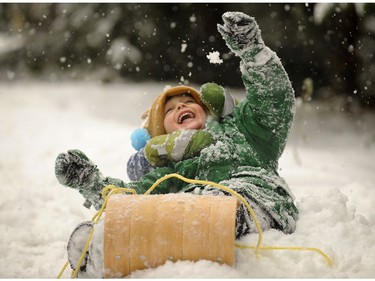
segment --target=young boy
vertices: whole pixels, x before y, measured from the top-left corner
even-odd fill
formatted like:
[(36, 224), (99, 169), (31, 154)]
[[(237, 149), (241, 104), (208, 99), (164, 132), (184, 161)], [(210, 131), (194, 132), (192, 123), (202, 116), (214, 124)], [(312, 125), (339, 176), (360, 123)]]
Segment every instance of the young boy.
[[(287, 75), (277, 55), (264, 45), (259, 29), (254, 19), (240, 12), (228, 12), (223, 15), (224, 25), (218, 25), (218, 30), (229, 48), (241, 59), (240, 66), (243, 81), (247, 94), (243, 101), (237, 102), (221, 87), (213, 83), (204, 84), (199, 91), (187, 86), (179, 86), (166, 89), (153, 103), (149, 111), (145, 126), (151, 138), (143, 148), (131, 158), (128, 165), (133, 165), (131, 170), (135, 171), (137, 180), (126, 184), (120, 180), (102, 176), (97, 168), (83, 153), (76, 150), (60, 155), (56, 161), (56, 176), (61, 183), (78, 189), (87, 200), (97, 208), (101, 206), (100, 191), (105, 185), (112, 184), (134, 188), (140, 194), (144, 193), (155, 181), (167, 174), (176, 173), (188, 178), (212, 181), (230, 188), (242, 195), (252, 206), (263, 230), (274, 228), (290, 234), (295, 230), (298, 212), (293, 202), (293, 196), (286, 183), (277, 173), (278, 161), (283, 151), (294, 115), (294, 93)], [(214, 187), (186, 183), (173, 179), (161, 183), (153, 193), (186, 192), (196, 194), (207, 194), (226, 195)], [(254, 222), (242, 204), (237, 210), (236, 238), (257, 231)], [(71, 241), (82, 230), (93, 226), (89, 223), (81, 225), (72, 233)], [(73, 256), (74, 249), (68, 250), (68, 255)]]

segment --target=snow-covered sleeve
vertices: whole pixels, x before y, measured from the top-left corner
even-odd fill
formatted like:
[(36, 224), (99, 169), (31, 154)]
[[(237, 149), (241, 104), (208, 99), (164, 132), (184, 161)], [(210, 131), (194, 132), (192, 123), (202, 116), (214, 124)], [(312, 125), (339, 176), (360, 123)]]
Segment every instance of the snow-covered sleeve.
[(218, 30), (221, 34), (227, 45), (241, 60), (240, 67), (243, 82), (247, 92), (246, 98), (239, 103), (235, 111), (235, 115), (240, 129), (247, 139), (261, 154), (260, 156), (267, 161), (273, 161), (278, 160), (284, 148), (294, 115), (295, 106), (294, 108), (295, 99), (294, 92), (289, 79), (277, 55), (266, 46), (263, 41), (260, 30), (254, 18), (240, 12), (228, 12), (223, 15), (224, 25), (218, 25)]
[(146, 144), (145, 151), (145, 155), (148, 162), (155, 166), (160, 167), (168, 165), (171, 162), (178, 162), (190, 158), (199, 154), (201, 150), (211, 144), (213, 140), (212, 135), (208, 132), (201, 130), (188, 129), (186, 130), (181, 130), (175, 131), (169, 134), (160, 135), (153, 138)]
[(128, 161), (127, 164), (127, 173), (130, 180), (133, 181), (139, 180), (140, 178), (154, 169), (154, 165), (153, 167), (147, 160), (145, 154), (144, 148), (142, 148), (131, 156)]

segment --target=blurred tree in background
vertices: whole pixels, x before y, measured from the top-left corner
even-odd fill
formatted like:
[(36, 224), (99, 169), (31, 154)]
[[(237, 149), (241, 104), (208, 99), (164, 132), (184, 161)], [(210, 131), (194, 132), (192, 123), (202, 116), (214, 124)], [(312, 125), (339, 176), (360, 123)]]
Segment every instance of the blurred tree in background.
[[(375, 107), (375, 60), (373, 54), (375, 47), (375, 5), (351, 3), (284, 4), (280, 3), (265, 4), (247, 3), (150, 3), (146, 4), (128, 3), (40, 3), (36, 4), (18, 3), (0, 4), (0, 71), (1, 79), (13, 80), (21, 78), (36, 77), (56, 81), (64, 78), (100, 80), (106, 82), (124, 78), (139, 81), (149, 80), (199, 84), (209, 81), (214, 81), (229, 87), (242, 87), (238, 66), (239, 60), (229, 51), (216, 29), (216, 24), (222, 22), (221, 15), (226, 11), (241, 11), (255, 17), (262, 31), (263, 38), (267, 45), (279, 55), (290, 77), (297, 95), (301, 95), (303, 81), (307, 78), (313, 79), (315, 92), (314, 98), (323, 98), (339, 96), (345, 99), (348, 110), (354, 104)], [(216, 50), (224, 60), (223, 64), (211, 64), (206, 55)]]

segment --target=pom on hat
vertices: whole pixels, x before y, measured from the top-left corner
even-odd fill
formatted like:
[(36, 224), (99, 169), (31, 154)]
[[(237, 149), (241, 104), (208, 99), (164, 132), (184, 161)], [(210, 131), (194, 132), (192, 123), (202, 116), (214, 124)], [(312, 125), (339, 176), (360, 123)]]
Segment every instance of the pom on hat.
[(132, 146), (138, 151), (144, 147), (149, 139), (151, 139), (151, 137), (148, 132), (147, 129), (143, 128), (139, 128), (134, 131), (133, 132), (130, 137)]

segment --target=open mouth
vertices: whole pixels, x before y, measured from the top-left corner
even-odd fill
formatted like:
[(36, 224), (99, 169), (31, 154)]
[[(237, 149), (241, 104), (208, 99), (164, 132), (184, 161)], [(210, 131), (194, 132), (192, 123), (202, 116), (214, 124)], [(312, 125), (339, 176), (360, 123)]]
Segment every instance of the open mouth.
[(178, 119), (178, 124), (182, 124), (189, 119), (190, 119), (195, 117), (193, 113), (189, 112), (186, 112), (182, 114)]

